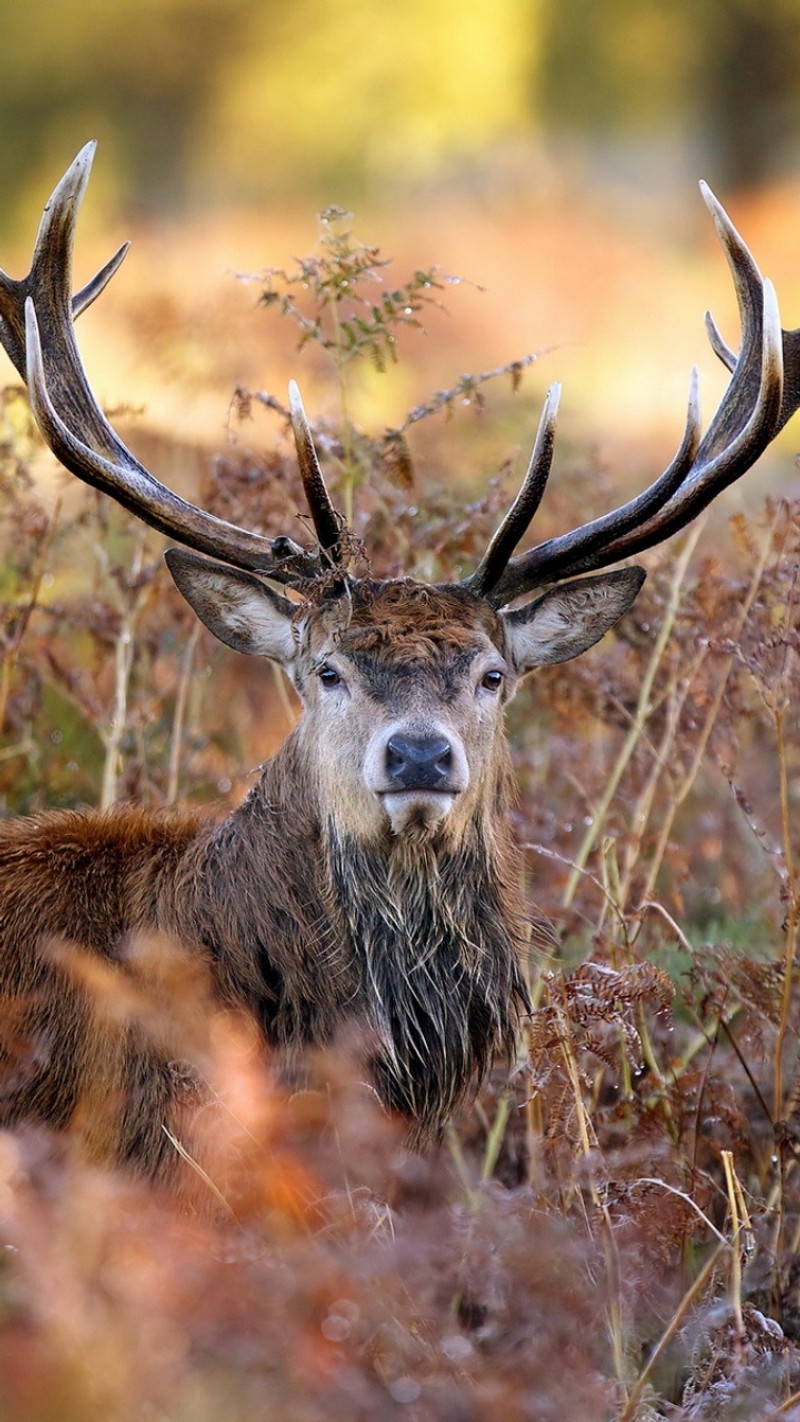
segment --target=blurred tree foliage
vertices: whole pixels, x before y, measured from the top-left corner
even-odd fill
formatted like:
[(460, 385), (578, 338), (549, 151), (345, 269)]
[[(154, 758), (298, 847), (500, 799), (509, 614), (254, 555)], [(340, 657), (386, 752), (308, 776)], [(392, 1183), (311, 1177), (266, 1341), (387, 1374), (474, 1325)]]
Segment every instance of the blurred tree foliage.
[(210, 175), (216, 196), (259, 199), (301, 188), (329, 199), (333, 183), (338, 198), (377, 175), (428, 175), (451, 157), (469, 160), (509, 128), (524, 129), (527, 119), (536, 0), (494, 0), (492, 7), (464, 7), (459, 0), (405, 0), (402, 6), (377, 5), (375, 0), (296, 0), (292, 7), (265, 0), (118, 0), (111, 6), (100, 0), (37, 0), (36, 15), (2, 0), (4, 41), (0, 51), (0, 171), (8, 208), (26, 201), (28, 182), (41, 186), (89, 136), (100, 137), (115, 156), (119, 196), (158, 207), (182, 205)]
[(0, 179), (7, 194), (24, 188), (27, 173), (47, 167), (49, 176), (61, 170), (71, 151), (93, 136), (109, 140), (116, 157), (121, 190), (145, 202), (168, 205), (179, 195), (193, 146), (201, 137), (213, 85), (225, 56), (242, 43), (253, 10), (249, 0), (117, 0), (110, 5), (101, 0), (37, 0), (35, 11), (0, 0), (4, 14), (0, 70)]
[(4, 194), (2, 221), (9, 224), (90, 135), (103, 139), (121, 200), (174, 209), (212, 190), (217, 198), (264, 200), (302, 189), (305, 200), (350, 200), (364, 185), (405, 186), (480, 174), (500, 148), (526, 155), (543, 135), (573, 137), (592, 152), (664, 142), (725, 185), (755, 182), (794, 160), (800, 120), (800, 5), (794, 0), (618, 0), (494, 0), (491, 5), (464, 6), (459, 0), (406, 0), (396, 7), (368, 0), (296, 0), (291, 7), (269, 0), (81, 0), (40, 0), (31, 8), (0, 0), (4, 36), (0, 56), (0, 176)]
[(755, 183), (790, 164), (796, 167), (798, 131), (800, 127), (800, 87), (796, 81), (800, 64), (800, 8), (795, 0), (707, 0), (695, 10), (702, 53), (697, 70), (695, 92), (698, 113), (704, 118), (713, 147), (720, 160), (725, 180), (730, 186)]
[(645, 0), (615, 0), (614, 5), (599, 5), (593, 0), (541, 0), (541, 46), (544, 59), (538, 78), (538, 100), (545, 125), (589, 139), (647, 144), (660, 132), (697, 154), (697, 160), (709, 165), (714, 181), (725, 186), (753, 185), (797, 161), (797, 138), (800, 127), (800, 88), (795, 80), (800, 66), (800, 7), (795, 0), (662, 0), (658, 7)]
[[(464, 5), (461, 0), (406, 0), (399, 6), (368, 0), (297, 0), (275, 17), (262, 12), (254, 29), (254, 48), (236, 56), (220, 92), (219, 112), (209, 138), (240, 188), (279, 184), (281, 189), (300, 173), (307, 180), (319, 174), (335, 185), (337, 198), (354, 177), (389, 185), (462, 172), (498, 140), (525, 132), (530, 125), (530, 76), (535, 66), (538, 0), (494, 0), (491, 5)], [(245, 131), (249, 136), (247, 146), (238, 141)]]

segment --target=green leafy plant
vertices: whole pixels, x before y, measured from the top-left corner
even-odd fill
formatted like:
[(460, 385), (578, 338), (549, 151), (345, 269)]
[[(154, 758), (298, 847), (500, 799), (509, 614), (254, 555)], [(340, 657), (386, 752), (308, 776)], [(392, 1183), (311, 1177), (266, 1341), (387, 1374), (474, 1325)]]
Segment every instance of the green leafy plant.
[[(398, 284), (390, 275), (391, 259), (383, 257), (378, 247), (360, 242), (351, 231), (352, 214), (332, 205), (320, 213), (318, 250), (298, 260), (293, 270), (274, 267), (242, 279), (260, 285), (259, 305), (277, 311), (298, 331), (298, 349), (309, 346), (324, 353), (332, 365), (338, 387), (341, 439), (341, 482), (343, 511), (349, 526), (353, 523), (355, 490), (365, 473), (363, 460), (356, 457), (360, 437), (352, 424), (350, 393), (353, 366), (365, 360), (381, 373), (399, 359), (399, 338), (403, 329), (424, 329), (424, 314), (433, 306), (441, 306), (440, 294), (447, 288), (463, 284), (463, 278), (447, 275), (437, 266), (417, 270)], [(538, 357), (530, 354), (502, 366), (477, 374), (462, 375), (457, 383), (414, 408), (397, 427), (386, 431), (379, 445), (381, 456), (394, 477), (407, 486), (412, 482), (411, 458), (405, 438), (407, 430), (418, 421), (441, 410), (451, 411), (457, 405), (483, 407), (482, 387), (495, 377), (509, 375), (514, 391), (518, 388), (524, 369)], [(246, 413), (254, 399), (286, 415), (285, 407), (269, 395), (238, 390), (234, 396), (239, 413)]]

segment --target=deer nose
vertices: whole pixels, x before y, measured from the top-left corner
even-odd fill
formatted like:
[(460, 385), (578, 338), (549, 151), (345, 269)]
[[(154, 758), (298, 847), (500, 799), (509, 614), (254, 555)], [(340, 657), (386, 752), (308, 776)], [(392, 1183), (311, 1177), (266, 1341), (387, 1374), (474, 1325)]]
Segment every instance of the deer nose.
[(443, 789), (451, 771), (453, 759), (452, 747), (447, 739), (440, 735), (410, 735), (395, 732), (386, 744), (386, 771), (392, 790), (430, 790)]

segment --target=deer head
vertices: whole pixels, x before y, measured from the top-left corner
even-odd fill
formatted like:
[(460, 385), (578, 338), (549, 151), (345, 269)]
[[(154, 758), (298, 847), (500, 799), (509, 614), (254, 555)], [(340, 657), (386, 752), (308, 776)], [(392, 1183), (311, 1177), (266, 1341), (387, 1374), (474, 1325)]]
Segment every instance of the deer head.
[[(329, 496), (297, 387), (289, 394), (299, 464), (318, 545), (306, 550), (284, 535), (270, 539), (222, 521), (173, 494), (135, 459), (108, 424), (89, 386), (74, 339), (74, 319), (102, 290), (126, 254), (123, 246), (86, 287), (72, 296), (71, 259), (76, 218), (90, 172), (95, 145), (89, 143), (76, 158), (45, 207), (29, 275), (18, 282), (0, 273), (0, 340), (29, 388), (32, 409), (46, 442), (65, 467), (183, 545), (165, 556), (179, 590), (214, 635), (238, 651), (271, 658), (285, 669), (311, 714), (301, 730), (320, 778), (324, 801), (359, 835), (459, 833), (486, 796), (486, 766), (497, 766), (503, 709), (522, 676), (536, 667), (573, 658), (598, 641), (632, 605), (645, 576), (638, 566), (598, 572), (660, 542), (692, 520), (715, 496), (752, 466), (800, 401), (800, 332), (782, 332), (774, 292), (710, 190), (702, 188), (733, 273), (742, 324), (741, 349), (735, 357), (707, 317), (712, 346), (733, 374), (705, 436), (701, 436), (696, 372), (692, 376), (685, 432), (673, 462), (643, 493), (596, 520), (516, 555), (544, 493), (553, 455), (559, 388), (549, 390), (523, 485), (475, 571), (459, 583), (432, 586), (403, 579), (388, 583), (354, 577), (348, 569), (346, 529)], [(300, 605), (277, 590), (282, 586), (305, 594)]]
[(293, 603), (249, 573), (224, 567), (185, 551), (171, 549), (165, 558), (180, 591), (215, 637), (238, 651), (272, 658), (286, 670), (309, 714), (302, 726), (308, 763), (318, 767), (320, 798), (349, 833), (374, 839), (389, 823), (395, 835), (412, 828), (431, 831), (447, 819), (451, 836), (457, 836), (482, 803), (501, 750), (503, 709), (523, 675), (538, 665), (566, 660), (596, 642), (630, 606), (644, 578), (643, 570), (632, 568), (563, 585), (515, 612), (500, 611), (462, 585), (433, 587), (406, 579), (383, 583), (349, 578), (320, 602)]

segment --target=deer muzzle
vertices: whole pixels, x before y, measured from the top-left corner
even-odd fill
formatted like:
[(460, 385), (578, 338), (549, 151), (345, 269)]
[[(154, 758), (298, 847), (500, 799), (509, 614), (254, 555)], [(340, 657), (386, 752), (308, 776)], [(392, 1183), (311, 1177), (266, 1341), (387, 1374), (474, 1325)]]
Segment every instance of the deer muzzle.
[(448, 739), (440, 735), (410, 735), (399, 732), (391, 736), (386, 745), (386, 776), (392, 791), (447, 791), (450, 782), (453, 762), (453, 751)]
[(465, 751), (459, 737), (441, 727), (417, 727), (402, 724), (375, 738), (367, 758), (367, 784), (380, 801), (395, 834), (401, 834), (412, 828), (432, 829), (449, 814), (457, 797), (467, 789), (470, 776)]

